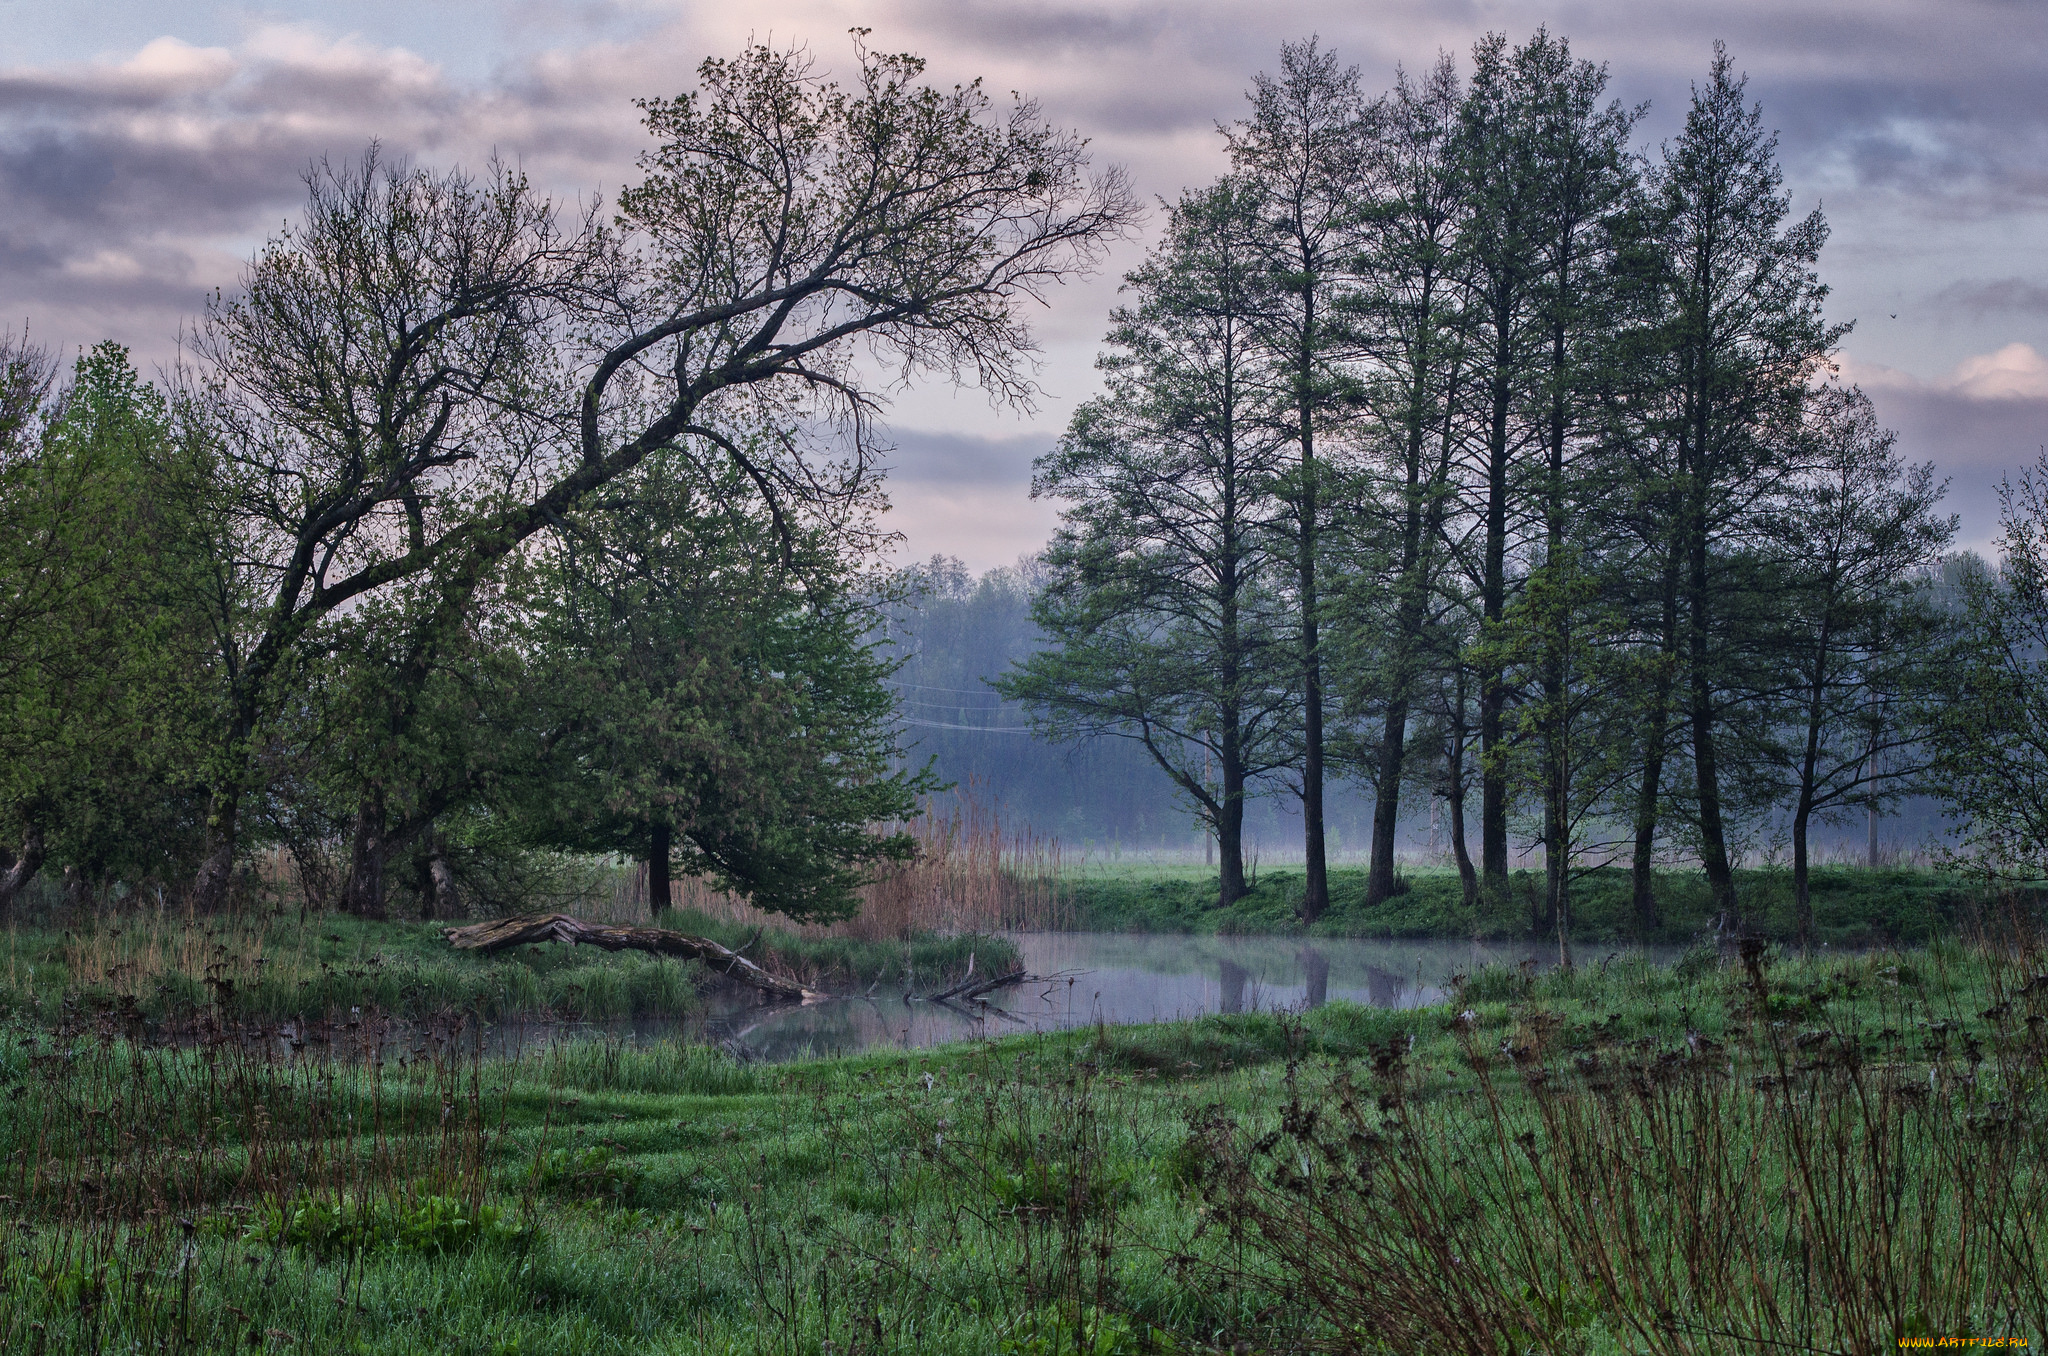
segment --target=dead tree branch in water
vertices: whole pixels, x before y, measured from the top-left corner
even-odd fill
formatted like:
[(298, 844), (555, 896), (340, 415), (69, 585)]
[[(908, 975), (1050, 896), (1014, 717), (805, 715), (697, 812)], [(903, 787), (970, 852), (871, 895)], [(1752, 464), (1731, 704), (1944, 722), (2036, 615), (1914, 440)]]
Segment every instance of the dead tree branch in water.
[(748, 985), (773, 999), (804, 1002), (824, 1000), (833, 995), (808, 989), (790, 979), (769, 972), (732, 949), (707, 938), (659, 928), (617, 926), (584, 921), (563, 913), (512, 917), (442, 930), (454, 949), (479, 951), (488, 954), (520, 945), (557, 941), (572, 945), (591, 945), (607, 951), (634, 950), (678, 958), (701, 960), (722, 975)]

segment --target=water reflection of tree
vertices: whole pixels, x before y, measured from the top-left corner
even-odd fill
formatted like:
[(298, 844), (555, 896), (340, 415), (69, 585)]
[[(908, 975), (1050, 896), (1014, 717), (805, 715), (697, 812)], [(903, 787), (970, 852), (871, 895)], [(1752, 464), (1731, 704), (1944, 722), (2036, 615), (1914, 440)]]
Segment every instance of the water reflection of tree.
[(1319, 1008), (1327, 1003), (1330, 968), (1329, 957), (1312, 946), (1304, 946), (1299, 953), (1299, 960), (1304, 976), (1304, 1006), (1308, 1009)]
[(1240, 1013), (1245, 1011), (1245, 995), (1250, 973), (1246, 968), (1226, 958), (1219, 961), (1220, 990), (1220, 1010), (1224, 1013)]
[(775, 1062), (806, 1056), (846, 1055), (885, 1045), (918, 1047), (971, 1038), (987, 1029), (976, 1017), (940, 1005), (849, 1000), (802, 1007), (789, 1007), (766, 1015), (735, 1030), (729, 1038), (748, 1047), (756, 1056)]
[(1390, 1008), (1399, 1007), (1401, 997), (1407, 986), (1405, 977), (1401, 974), (1383, 969), (1377, 966), (1368, 965), (1365, 970), (1367, 985), (1368, 1002), (1373, 1006)]

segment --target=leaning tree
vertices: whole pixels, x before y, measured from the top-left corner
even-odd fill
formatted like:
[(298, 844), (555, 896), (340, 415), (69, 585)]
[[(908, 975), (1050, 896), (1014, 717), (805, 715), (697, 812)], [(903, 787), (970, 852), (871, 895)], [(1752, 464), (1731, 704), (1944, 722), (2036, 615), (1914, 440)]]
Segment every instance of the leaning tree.
[[(888, 382), (929, 376), (981, 386), (995, 401), (1029, 403), (1032, 344), (1016, 304), (1087, 268), (1136, 221), (1138, 205), (1120, 171), (1091, 174), (1084, 140), (1049, 124), (1028, 99), (999, 110), (978, 83), (934, 88), (916, 56), (871, 53), (856, 36), (856, 77), (835, 83), (804, 50), (759, 46), (701, 65), (697, 91), (640, 104), (654, 144), (609, 226), (593, 208), (570, 220), (517, 175), (495, 168), (483, 180), (379, 163), (315, 171), (304, 220), (258, 252), (237, 294), (210, 309), (196, 342), (197, 380), (233, 471), (226, 486), (267, 587), (241, 636), (211, 773), (206, 855), (194, 891), (202, 907), (224, 897), (265, 726), (284, 702), (294, 660), (330, 616), (399, 581), (431, 577), (433, 606), (452, 622), (481, 583), (522, 543), (663, 448), (729, 458), (772, 505), (807, 496), (870, 463), (870, 424)], [(791, 430), (766, 448), (733, 429)]]

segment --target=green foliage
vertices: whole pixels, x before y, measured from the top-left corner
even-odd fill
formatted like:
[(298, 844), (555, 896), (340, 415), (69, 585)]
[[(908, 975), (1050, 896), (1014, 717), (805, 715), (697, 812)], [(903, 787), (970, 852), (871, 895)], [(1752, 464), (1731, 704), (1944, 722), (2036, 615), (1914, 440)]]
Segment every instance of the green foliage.
[(590, 1145), (578, 1149), (560, 1148), (547, 1151), (535, 1163), (533, 1181), (539, 1189), (572, 1199), (593, 1200), (608, 1198), (616, 1202), (632, 1197), (646, 1180), (646, 1171), (636, 1161), (619, 1159), (609, 1146)]
[(794, 517), (757, 498), (746, 476), (667, 456), (649, 459), (623, 488), (618, 505), (577, 517), (520, 577), (536, 699), (550, 707), (540, 755), (507, 788), (515, 822), (537, 842), (589, 852), (657, 853), (681, 867), (795, 919), (831, 919), (854, 909), (853, 891), (876, 867), (908, 857), (908, 836), (874, 833), (872, 824), (907, 818), (930, 780), (900, 766), (891, 695), (881, 683), (893, 667), (866, 639), (868, 616), (859, 571), (868, 530), (862, 522)]
[(0, 834), (28, 856), (68, 869), (77, 883), (172, 876), (195, 859), (205, 773), (199, 756), (215, 699), (216, 638), (232, 620), (232, 588), (223, 597), (218, 539), (206, 500), (216, 468), (212, 453), (166, 397), (140, 378), (119, 345), (102, 344), (87, 352), (35, 435), (0, 461), (0, 628), (10, 638), (0, 676)]
[(1980, 568), (1964, 568), (1959, 579), (1966, 632), (1948, 671), (1949, 683), (1935, 720), (1935, 779), (1961, 839), (1951, 863), (2009, 883), (2034, 883), (2048, 877), (2048, 684), (2048, 524), (2048, 452), (2016, 481), (2000, 484), (2003, 566), (1995, 576)]
[(522, 1248), (531, 1242), (531, 1228), (511, 1221), (499, 1206), (428, 1194), (409, 1199), (365, 1202), (302, 1193), (279, 1205), (261, 1207), (241, 1237), (245, 1243), (303, 1249), (323, 1260), (387, 1251), (439, 1256), (457, 1254), (482, 1246)]
[(1062, 527), (1045, 553), (1046, 583), (1033, 600), (1032, 617), (1050, 644), (997, 681), (1004, 696), (1030, 705), (1040, 730), (1055, 740), (1105, 735), (1134, 740), (1151, 756), (1222, 848), (1221, 901), (1242, 894), (1244, 804), (1292, 753), (1295, 709), (1280, 569), (1271, 530), (1284, 469), (1273, 356), (1261, 347), (1257, 326), (1272, 289), (1253, 239), (1254, 193), (1228, 181), (1175, 206), (1166, 241), (1126, 282), (1138, 301), (1113, 313), (1104, 394), (1081, 407), (1057, 450), (1037, 460), (1034, 491), (1063, 500)]

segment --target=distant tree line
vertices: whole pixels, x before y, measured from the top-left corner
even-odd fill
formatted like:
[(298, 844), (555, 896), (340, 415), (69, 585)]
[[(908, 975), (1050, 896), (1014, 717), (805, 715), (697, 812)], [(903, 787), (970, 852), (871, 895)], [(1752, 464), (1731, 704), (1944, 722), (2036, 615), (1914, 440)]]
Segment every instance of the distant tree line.
[[(885, 682), (895, 695), (906, 756), (941, 781), (998, 808), (1005, 823), (1057, 837), (1070, 859), (1086, 853), (1161, 850), (1215, 854), (1200, 822), (1190, 819), (1176, 802), (1176, 787), (1143, 748), (1124, 738), (1083, 738), (1056, 743), (1033, 737), (1030, 708), (997, 692), (991, 684), (1047, 645), (1031, 614), (1047, 573), (1036, 554), (977, 575), (956, 558), (940, 555), (904, 568), (880, 611), (876, 634), (900, 665)], [(1266, 798), (1247, 805), (1246, 841), (1272, 848), (1299, 840), (1293, 804)], [(1330, 805), (1332, 841), (1361, 843), (1371, 804), (1349, 787), (1338, 787)]]
[[(923, 756), (976, 720), (945, 700), (1008, 702), (1056, 740), (1124, 739), (1215, 836), (1224, 903), (1247, 889), (1246, 805), (1281, 792), (1302, 807), (1308, 918), (1326, 906), (1330, 794), (1361, 785), (1372, 796), (1370, 898), (1391, 894), (1402, 798), (1440, 800), (1469, 899), (1506, 900), (1512, 843), (1542, 849), (1547, 880), (1530, 925), (1568, 935), (1574, 875), (1625, 862), (1647, 926), (1659, 863), (1698, 862), (1729, 926), (1741, 924), (1732, 865), (1759, 824), (1788, 823), (1802, 911), (1813, 826), (1927, 790), (1944, 796), (1969, 862), (2014, 879), (2048, 878), (2048, 461), (2008, 490), (1998, 570), (1956, 559), (1931, 468), (1904, 465), (1862, 394), (1835, 381), (1816, 213), (1794, 220), (1762, 116), (1719, 50), (1675, 141), (1648, 152), (1597, 68), (1542, 32), (1519, 47), (1488, 37), (1462, 79), (1448, 59), (1376, 96), (1313, 42), (1289, 47), (1226, 136), (1231, 172), (1181, 199), (1111, 322), (1102, 394), (1082, 407), (1036, 477), (1065, 520), (1029, 579), (970, 618), (960, 582), (884, 570), (875, 418), (891, 382), (949, 380), (1028, 407), (1032, 342), (1017, 304), (1092, 266), (1139, 218), (1130, 185), (1024, 99), (1001, 109), (977, 86), (931, 87), (917, 58), (857, 50), (856, 76), (833, 84), (799, 47), (704, 62), (697, 92), (640, 104), (651, 143), (613, 209), (563, 210), (506, 167), (438, 172), (381, 157), (309, 172), (306, 208), (195, 321), (176, 367), (149, 381), (110, 343), (61, 366), (24, 331), (0, 348), (0, 912), (32, 888), (226, 901), (259, 860), (291, 863), (308, 898), (376, 917), (401, 893), (426, 914), (535, 900), (553, 863), (606, 853), (644, 860), (659, 904), (672, 871), (696, 872), (797, 918), (843, 914), (859, 881), (911, 849), (892, 824), (941, 780)], [(990, 694), (956, 660), (985, 641), (1021, 660)], [(1140, 764), (1095, 744), (1091, 777), (1135, 787)]]
[(661, 902), (670, 870), (701, 873), (791, 916), (828, 917), (850, 908), (853, 886), (910, 844), (874, 827), (905, 817), (930, 778), (904, 761), (871, 621), (885, 592), (872, 421), (890, 381), (955, 380), (1028, 404), (1030, 337), (1014, 305), (1089, 267), (1137, 218), (1129, 187), (1024, 99), (1000, 108), (977, 86), (932, 87), (917, 58), (873, 53), (857, 37), (855, 78), (830, 82), (802, 49), (750, 48), (701, 66), (696, 92), (640, 103), (651, 142), (613, 212), (562, 210), (510, 169), (438, 172), (368, 156), (309, 173), (305, 210), (198, 319), (178, 367), (152, 383), (106, 343), (64, 371), (25, 334), (0, 346), (0, 907), (53, 872), (70, 892), (160, 890), (207, 910), (224, 902), (260, 852), (284, 850), (313, 899), (378, 916), (401, 888), (429, 915), (450, 909), (458, 891), (493, 904), (524, 904), (547, 848), (645, 859)]
[(1105, 385), (1038, 465), (1035, 491), (1064, 505), (1033, 615), (1051, 643), (1000, 684), (1054, 737), (1119, 735), (1141, 744), (1221, 842), (1220, 903), (1243, 894), (1242, 816), (1256, 794), (1298, 795), (1306, 823), (1306, 918), (1327, 906), (1323, 790), (1335, 778), (1358, 780), (1375, 794), (1368, 900), (1396, 891), (1395, 830), (1403, 797), (1440, 798), (1468, 900), (1507, 901), (1511, 843), (1542, 849), (1546, 880), (1531, 928), (1568, 934), (1574, 876), (1626, 864), (1644, 928), (1658, 924), (1652, 870), (1676, 858), (1702, 867), (1726, 925), (1741, 925), (1733, 866), (1748, 828), (1786, 822), (1803, 921), (1814, 826), (1930, 788), (1947, 791), (1984, 863), (2041, 875), (2041, 797), (2007, 799), (2015, 769), (2040, 786), (2043, 510), (2039, 480), (2010, 495), (2004, 578), (1955, 560), (1933, 468), (1904, 464), (1862, 393), (1839, 382), (1831, 359), (1846, 328), (1823, 318), (1822, 215), (1794, 216), (1763, 116), (1719, 46), (1675, 140), (1648, 150), (1635, 144), (1642, 112), (1605, 99), (1606, 72), (1542, 30), (1521, 46), (1488, 36), (1462, 78), (1449, 57), (1375, 95), (1315, 41), (1289, 46), (1225, 135), (1231, 170), (1173, 205), (1162, 239), (1128, 281), (1099, 362)]

